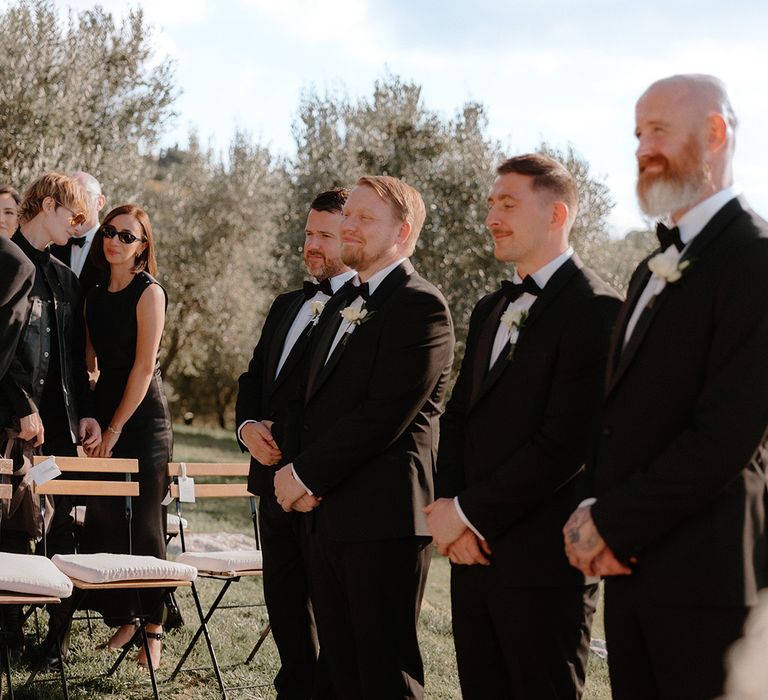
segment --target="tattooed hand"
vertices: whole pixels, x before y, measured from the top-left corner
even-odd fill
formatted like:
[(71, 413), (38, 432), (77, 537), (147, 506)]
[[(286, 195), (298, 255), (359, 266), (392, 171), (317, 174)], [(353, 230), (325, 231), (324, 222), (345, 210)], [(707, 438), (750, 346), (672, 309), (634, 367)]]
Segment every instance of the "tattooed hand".
[(593, 569), (593, 560), (606, 548), (606, 544), (598, 532), (591, 517), (591, 506), (583, 506), (578, 508), (570, 517), (563, 529), (565, 545), (565, 550), (571, 565), (579, 569), (587, 576), (592, 576), (596, 575)]

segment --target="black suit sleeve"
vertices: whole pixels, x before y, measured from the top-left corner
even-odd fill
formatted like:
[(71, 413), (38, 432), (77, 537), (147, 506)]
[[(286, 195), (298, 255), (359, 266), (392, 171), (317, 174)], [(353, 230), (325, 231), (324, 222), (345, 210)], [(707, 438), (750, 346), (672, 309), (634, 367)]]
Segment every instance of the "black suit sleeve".
[(20, 250), (17, 255), (10, 247), (13, 243), (7, 242), (0, 249), (0, 381), (4, 377), (11, 364), (29, 309), (28, 294), (33, 285), (35, 272), (34, 265), (24, 257)]
[(484, 315), (480, 310), (484, 303), (480, 302), (473, 311), (470, 320), (465, 351), (459, 374), (440, 422), (440, 440), (438, 453), (435, 488), (436, 498), (453, 498), (465, 488), (464, 452), (465, 446), (465, 422), (471, 398), (471, 383), (477, 339)]
[(453, 330), (450, 315), (442, 299), (429, 292), (412, 290), (385, 322), (389, 325), (382, 330), (377, 362), (364, 397), (357, 405), (344, 407), (344, 412), (328, 431), (294, 460), (294, 468), (302, 481), (316, 496), (326, 494), (373, 458), (381, 454), (401, 436), (426, 402), (451, 360), (453, 349)]
[(716, 316), (707, 370), (693, 420), (646, 469), (603, 494), (592, 508), (592, 515), (599, 532), (617, 555), (624, 558), (637, 553), (680, 523), (715, 500), (748, 465), (766, 432), (768, 421), (768, 304), (768, 239), (758, 239), (738, 252), (733, 251), (721, 280), (713, 312)]
[(610, 296), (591, 297), (578, 313), (572, 315), (560, 345), (545, 413), (537, 430), (524, 446), (511, 454), (485, 479), (475, 483), (459, 494), (459, 503), (468, 520), (487, 538), (498, 537), (578, 474), (583, 467), (602, 395), (610, 335), (621, 304), (618, 298)]

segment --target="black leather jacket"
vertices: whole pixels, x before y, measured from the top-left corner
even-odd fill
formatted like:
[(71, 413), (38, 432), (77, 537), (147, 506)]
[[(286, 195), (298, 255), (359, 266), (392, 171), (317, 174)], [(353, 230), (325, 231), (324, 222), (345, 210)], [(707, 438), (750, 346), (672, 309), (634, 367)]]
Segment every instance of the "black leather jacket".
[(93, 416), (85, 357), (85, 335), (80, 295), (77, 277), (68, 267), (44, 251), (37, 251), (18, 230), (12, 239), (36, 266), (38, 277), (42, 272), (53, 294), (53, 302), (42, 298), (36, 292), (37, 284), (30, 293), (30, 311), (10, 367), (0, 386), (0, 426), (10, 426), (13, 417), (22, 417), (38, 412), (50, 366), (52, 345), (51, 332), (57, 332), (62, 395), (73, 443), (77, 442), (79, 417)]

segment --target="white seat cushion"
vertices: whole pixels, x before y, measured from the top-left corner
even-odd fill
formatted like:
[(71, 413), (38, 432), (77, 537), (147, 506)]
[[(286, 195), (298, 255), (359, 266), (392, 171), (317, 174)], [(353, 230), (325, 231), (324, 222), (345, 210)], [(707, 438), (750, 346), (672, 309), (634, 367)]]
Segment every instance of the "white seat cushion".
[(178, 562), (190, 565), (202, 572), (235, 574), (240, 571), (255, 570), (262, 570), (262, 553), (258, 550), (232, 550), (228, 551), (196, 552), (187, 552), (180, 554), (177, 558)]
[(188, 528), (188, 523), (187, 519), (183, 518), (180, 519), (177, 515), (169, 513), (167, 516), (167, 534), (172, 535), (178, 534), (180, 529), (179, 524), (180, 521), (186, 531)]
[(151, 580), (174, 580), (191, 581), (196, 579), (197, 571), (194, 567), (150, 556), (99, 553), (91, 554), (54, 555), (52, 562), (68, 576), (89, 583), (102, 583), (122, 581)]
[(0, 590), (18, 593), (32, 594), (65, 598), (70, 596), (72, 592), (72, 582), (50, 560), (43, 556), (15, 554), (0, 552)]

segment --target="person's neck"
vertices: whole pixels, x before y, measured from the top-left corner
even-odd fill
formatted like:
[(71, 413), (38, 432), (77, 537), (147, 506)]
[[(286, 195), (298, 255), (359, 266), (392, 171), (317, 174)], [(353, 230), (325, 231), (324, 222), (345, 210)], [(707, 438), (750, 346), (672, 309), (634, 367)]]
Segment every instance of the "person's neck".
[(529, 260), (520, 261), (515, 263), (515, 268), (517, 273), (521, 279), (533, 274), (566, 252), (569, 246), (566, 240), (556, 249), (538, 253), (535, 257)]
[(722, 190), (733, 186), (733, 176), (727, 176), (720, 178), (711, 178), (707, 185), (703, 188), (699, 196), (696, 200), (685, 207), (675, 211), (671, 215), (671, 221), (676, 226), (682, 217), (697, 206)]
[(41, 225), (32, 220), (24, 223), (19, 226), (22, 234), (33, 247), (38, 250), (43, 250), (53, 241)]
[(120, 291), (129, 285), (135, 275), (135, 271), (132, 269), (132, 265), (129, 263), (125, 265), (110, 265), (110, 272), (108, 290), (112, 292)]
[(358, 269), (357, 272), (360, 279), (361, 283), (365, 283), (374, 275), (384, 269), (392, 265), (403, 257), (406, 257), (402, 251), (399, 250), (384, 257), (382, 257), (372, 262), (369, 267), (363, 270)]
[(98, 226), (98, 221), (94, 222), (92, 221), (88, 221), (81, 225), (80, 231), (73, 237), (76, 238), (81, 238), (86, 236), (88, 232), (89, 232)]

